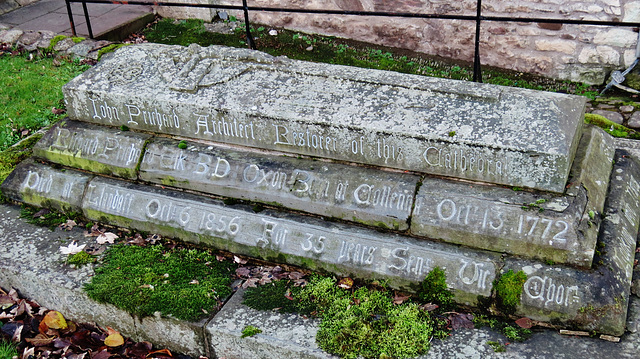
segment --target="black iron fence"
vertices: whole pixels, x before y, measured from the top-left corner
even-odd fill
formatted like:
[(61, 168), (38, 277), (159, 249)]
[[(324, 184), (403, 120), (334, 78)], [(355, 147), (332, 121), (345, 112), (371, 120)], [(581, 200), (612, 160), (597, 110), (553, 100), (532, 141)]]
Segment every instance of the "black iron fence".
[(180, 3), (157, 1), (134, 1), (86, 0), (65, 0), (72, 32), (75, 37), (76, 33), (75, 26), (70, 3), (82, 3), (83, 10), (89, 37), (94, 38), (87, 6), (88, 3), (128, 5), (148, 5), (174, 7), (188, 7), (243, 11), (248, 46), (252, 49), (257, 49), (250, 31), (249, 12), (299, 13), (306, 14), (318, 14), (360, 16), (409, 18), (455, 20), (474, 21), (475, 27), (473, 81), (482, 82), (481, 73), (481, 62), (479, 53), (481, 22), (509, 22), (532, 23), (569, 24), (640, 28), (640, 23), (630, 22), (591, 20), (511, 17), (497, 16), (482, 16), (482, 0), (476, 0), (476, 15), (456, 15), (425, 13), (391, 12), (383, 11), (358, 11), (346, 10), (285, 8), (252, 6), (248, 6), (247, 0), (242, 0), (242, 5), (228, 5), (193, 3)]

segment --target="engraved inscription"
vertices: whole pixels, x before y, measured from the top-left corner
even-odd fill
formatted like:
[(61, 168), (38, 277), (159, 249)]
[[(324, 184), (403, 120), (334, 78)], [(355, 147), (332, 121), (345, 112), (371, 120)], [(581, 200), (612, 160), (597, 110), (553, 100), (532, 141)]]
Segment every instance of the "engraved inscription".
[(450, 149), (446, 147), (432, 146), (426, 148), (422, 156), (428, 167), (438, 167), (450, 170), (455, 173), (462, 172), (473, 172), (484, 175), (491, 176), (500, 177), (504, 176), (507, 170), (507, 166), (503, 159), (492, 158), (482, 154), (470, 150), (456, 149)]
[(566, 286), (553, 279), (546, 276), (542, 277), (538, 276), (530, 276), (524, 285), (524, 294), (531, 300), (542, 307), (560, 309), (559, 307), (568, 307), (575, 303), (581, 304), (581, 298), (579, 286)]
[(45, 175), (47, 174), (42, 174), (36, 171), (29, 170), (28, 174), (23, 183), (21, 190), (23, 191), (27, 189), (40, 193), (47, 194), (51, 191), (53, 180), (53, 174)]

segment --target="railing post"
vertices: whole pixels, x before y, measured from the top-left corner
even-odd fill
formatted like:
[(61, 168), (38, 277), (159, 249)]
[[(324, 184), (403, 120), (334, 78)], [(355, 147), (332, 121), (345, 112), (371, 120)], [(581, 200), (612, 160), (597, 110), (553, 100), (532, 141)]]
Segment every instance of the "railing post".
[(249, 14), (248, 9), (247, 0), (243, 0), (243, 8), (245, 23), (245, 29), (247, 38), (247, 42), (250, 49), (256, 50), (256, 46), (250, 30), (249, 18)]
[(65, 0), (67, 10), (68, 14), (69, 21), (72, 33), (72, 36), (76, 36), (76, 32), (75, 25), (73, 20), (73, 16), (69, 0)]
[(93, 34), (90, 19), (88, 12), (87, 6), (85, 1), (82, 1), (82, 3), (85, 19), (87, 25), (88, 33), (90, 39), (93, 39)]
[(482, 74), (480, 57), (479, 50), (480, 39), (481, 17), (481, 9), (482, 3), (481, 5), (481, 0), (477, 0), (476, 28), (475, 37), (474, 61), (473, 78), (473, 82), (482, 82)]

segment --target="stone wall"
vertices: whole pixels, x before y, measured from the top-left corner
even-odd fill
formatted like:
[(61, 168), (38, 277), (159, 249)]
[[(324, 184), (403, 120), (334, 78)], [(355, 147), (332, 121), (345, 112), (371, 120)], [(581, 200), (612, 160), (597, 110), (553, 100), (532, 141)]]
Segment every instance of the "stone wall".
[[(527, 23), (483, 22), (481, 36), (481, 58), (483, 64), (520, 71), (540, 74), (551, 77), (598, 84), (603, 83), (611, 70), (627, 68), (634, 61), (637, 35), (631, 28), (595, 26)], [(388, 46), (405, 48), (415, 51), (459, 60), (472, 61), (474, 47), (475, 25), (474, 21), (430, 19), (419, 19), (325, 15), (281, 14), (252, 12), (250, 21), (309, 32), (344, 37)], [(534, 18), (550, 18), (640, 22), (640, 0), (524, 0), (516, 1), (484, 0), (483, 5), (483, 15)], [(464, 15), (475, 15), (476, 2), (472, 0), (451, 1), (447, 0), (401, 0), (392, 2), (377, 0), (249, 0), (250, 6), (377, 11), (413, 12)], [(239, 4), (238, 0), (208, 0), (226, 4)], [(238, 18), (242, 20), (242, 14), (238, 12)]]

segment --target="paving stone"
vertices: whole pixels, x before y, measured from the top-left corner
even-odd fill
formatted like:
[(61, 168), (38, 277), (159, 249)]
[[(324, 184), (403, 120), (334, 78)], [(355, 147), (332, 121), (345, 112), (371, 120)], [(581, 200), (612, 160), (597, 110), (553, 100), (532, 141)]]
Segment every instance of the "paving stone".
[[(244, 290), (239, 289), (207, 326), (206, 331), (210, 338), (211, 352), (218, 358), (237, 359), (280, 358), (338, 358), (319, 349), (316, 343), (315, 337), (320, 325), (318, 319), (303, 318), (296, 314), (285, 314), (274, 311), (259, 311), (248, 307), (241, 304)], [(242, 338), (242, 330), (249, 325), (259, 328), (262, 332), (254, 336)]]
[(33, 148), (34, 155), (59, 164), (92, 171), (96, 173), (111, 175), (116, 175), (120, 177), (133, 179), (137, 178), (136, 168), (140, 160), (145, 141), (152, 136), (146, 134), (136, 133), (70, 121), (64, 120), (52, 127)]
[(65, 38), (57, 42), (53, 48), (53, 50), (60, 52), (64, 52), (76, 45), (72, 38)]
[(28, 51), (32, 51), (36, 49), (37, 49), (37, 44), (40, 39), (41, 39), (41, 35), (39, 32), (33, 31), (27, 31), (17, 40), (17, 44), (22, 46)]
[(622, 105), (624, 106), (620, 106), (619, 110), (624, 113), (630, 113), (634, 111), (635, 109), (635, 107), (630, 105)]
[[(201, 48), (194, 44), (189, 48), (152, 44), (141, 44), (120, 49), (108, 61), (104, 61), (63, 87), (72, 119), (115, 125), (126, 125), (131, 128), (247, 146), (494, 183), (533, 188), (563, 193), (578, 139), (585, 99), (579, 97), (456, 82), (448, 80), (276, 58), (257, 52), (219, 47)], [(101, 106), (117, 109), (118, 118), (104, 118), (93, 110)]]
[(595, 110), (590, 113), (602, 116), (617, 124), (622, 124), (624, 120), (623, 116), (620, 113), (612, 111), (604, 110)]
[(11, 29), (3, 33), (0, 37), (0, 43), (15, 44), (20, 37), (21, 37), (24, 32), (22, 30), (16, 29)]
[(166, 185), (219, 195), (271, 204), (291, 209), (367, 224), (378, 227), (406, 230), (419, 177), (414, 175), (339, 164), (252, 151), (243, 151), (215, 146), (210, 146), (189, 142), (185, 149), (181, 149), (177, 140), (155, 139), (147, 146), (140, 168), (140, 179)]
[(569, 188), (566, 195), (554, 195), (547, 193), (536, 193), (480, 184), (446, 180), (428, 177), (424, 179), (418, 193), (410, 229), (413, 234), (468, 246), (560, 263), (567, 263), (586, 268), (591, 267), (598, 231), (599, 217), (603, 210), (614, 151), (613, 140), (600, 129), (589, 127), (583, 136), (577, 152)]
[(628, 127), (635, 129), (639, 129), (640, 127), (640, 111), (635, 111), (631, 116), (628, 121)]
[(96, 40), (85, 40), (76, 44), (67, 50), (67, 53), (75, 55), (76, 57), (83, 58), (87, 57), (88, 53), (94, 49), (96, 44)]

